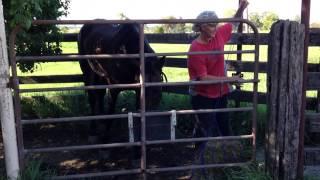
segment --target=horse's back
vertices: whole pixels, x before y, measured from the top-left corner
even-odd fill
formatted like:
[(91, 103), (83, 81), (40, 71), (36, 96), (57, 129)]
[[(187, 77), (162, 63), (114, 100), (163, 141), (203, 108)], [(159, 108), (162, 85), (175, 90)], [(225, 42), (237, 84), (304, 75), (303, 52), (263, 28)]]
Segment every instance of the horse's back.
[(118, 30), (119, 29), (119, 25), (109, 24), (85, 24), (80, 30), (78, 38), (78, 46), (79, 54), (85, 54), (83, 53), (89, 54), (93, 54), (95, 53), (94, 48), (95, 45), (97, 45), (98, 41), (102, 40), (107, 41), (111, 41), (113, 37)]

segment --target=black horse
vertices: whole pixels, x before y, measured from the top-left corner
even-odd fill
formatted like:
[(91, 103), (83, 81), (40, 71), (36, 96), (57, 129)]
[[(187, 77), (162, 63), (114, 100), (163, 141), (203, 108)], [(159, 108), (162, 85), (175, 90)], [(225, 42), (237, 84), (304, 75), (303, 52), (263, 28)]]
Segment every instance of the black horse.
[[(139, 31), (136, 24), (86, 24), (81, 28), (78, 39), (78, 46), (79, 54), (83, 55), (88, 54), (139, 54)], [(89, 59), (80, 61), (80, 65), (83, 75), (84, 82), (86, 86), (93, 85), (118, 84), (126, 84), (139, 82), (140, 70), (140, 58), (132, 58), (118, 59), (114, 58), (112, 59)], [(163, 82), (163, 75), (162, 68), (164, 64), (164, 58), (152, 57), (145, 57), (145, 78), (147, 82)], [(104, 114), (104, 97), (106, 93), (105, 89), (99, 90), (88, 90), (88, 96), (92, 115), (99, 115)], [(150, 88), (146, 88), (146, 109), (150, 110), (158, 106), (161, 99), (161, 88), (157, 87)], [(115, 108), (117, 97), (121, 91), (127, 89), (118, 89), (110, 88), (108, 91), (108, 98), (107, 96), (108, 107), (107, 114), (111, 114), (115, 112)], [(97, 124), (94, 120), (90, 125), (89, 137), (97, 137)], [(144, 42), (144, 53), (154, 53), (154, 51), (146, 39)], [(136, 108), (139, 109), (140, 103), (140, 88), (134, 88), (136, 95)], [(105, 124), (107, 133), (113, 122), (112, 120), (107, 120)]]

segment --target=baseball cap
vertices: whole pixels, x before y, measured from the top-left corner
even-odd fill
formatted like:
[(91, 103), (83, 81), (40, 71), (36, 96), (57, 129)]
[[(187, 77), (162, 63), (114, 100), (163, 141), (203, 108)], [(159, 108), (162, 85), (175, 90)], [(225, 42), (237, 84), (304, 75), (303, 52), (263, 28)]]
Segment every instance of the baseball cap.
[[(218, 19), (218, 17), (216, 13), (214, 12), (216, 11), (204, 11), (200, 13), (196, 18), (197, 19)], [(200, 25), (203, 23), (195, 23), (192, 28), (193, 31), (198, 32), (200, 31)]]

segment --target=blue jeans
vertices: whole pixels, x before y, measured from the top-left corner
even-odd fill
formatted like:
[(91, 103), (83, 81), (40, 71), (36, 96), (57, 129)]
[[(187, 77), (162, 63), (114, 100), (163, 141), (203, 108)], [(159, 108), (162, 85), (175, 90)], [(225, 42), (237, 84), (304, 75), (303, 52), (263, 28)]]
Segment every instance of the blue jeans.
[[(227, 136), (231, 135), (230, 130), (229, 119), (228, 112), (219, 112), (217, 113), (209, 113), (197, 114), (197, 121), (195, 122), (195, 126), (194, 130), (193, 137), (206, 137), (223, 136)], [(227, 108), (227, 94), (221, 97), (215, 98), (210, 98), (199, 95), (191, 96), (191, 102), (193, 109), (197, 110), (200, 109), (212, 109)], [(204, 159), (204, 154), (206, 147), (207, 141), (200, 142), (195, 142), (195, 161), (200, 161), (199, 164), (204, 164), (205, 160)], [(203, 168), (200, 173), (207, 179), (207, 174)], [(192, 170), (192, 177), (194, 173)]]
[[(219, 112), (217, 113), (211, 113), (197, 114), (199, 121), (197, 122), (197, 126), (195, 130), (195, 137), (200, 137), (221, 136), (229, 136), (230, 134), (230, 129), (228, 113), (225, 113)], [(226, 108), (227, 106), (227, 95), (217, 98), (210, 98), (198, 95), (191, 97), (191, 102), (193, 109), (197, 110), (198, 109), (209, 109)]]

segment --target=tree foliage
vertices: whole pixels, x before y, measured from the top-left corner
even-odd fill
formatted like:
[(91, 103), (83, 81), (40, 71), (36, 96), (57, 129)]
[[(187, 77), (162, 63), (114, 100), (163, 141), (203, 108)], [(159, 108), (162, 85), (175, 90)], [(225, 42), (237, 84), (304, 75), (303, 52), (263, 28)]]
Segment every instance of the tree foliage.
[[(16, 42), (16, 47), (17, 55), (52, 55), (61, 53), (59, 42), (48, 42), (48, 34), (58, 37), (59, 35), (59, 29), (56, 25), (44, 26), (31, 26), (32, 20), (43, 19), (48, 19), (53, 20), (57, 19), (62, 16), (66, 16), (68, 13), (68, 9), (70, 0), (3, 0), (4, 14), (5, 23), (6, 27), (6, 32), (10, 32), (18, 25), (22, 27), (22, 31), (18, 34)], [(18, 66), (22, 72), (33, 72), (37, 66), (36, 66), (31, 62), (26, 63), (19, 63)]]
[[(164, 24), (156, 27), (155, 29), (155, 33), (183, 33), (187, 31), (188, 27), (187, 28), (186, 24), (182, 23), (183, 24)], [(167, 16), (169, 17), (164, 17), (164, 19), (177, 19), (176, 17), (172, 16)]]
[(269, 31), (271, 27), (271, 25), (279, 19), (278, 15), (272, 12), (267, 12), (259, 13), (253, 12), (255, 13), (250, 13), (249, 18), (249, 20), (253, 22), (256, 26), (259, 29), (263, 31)]

